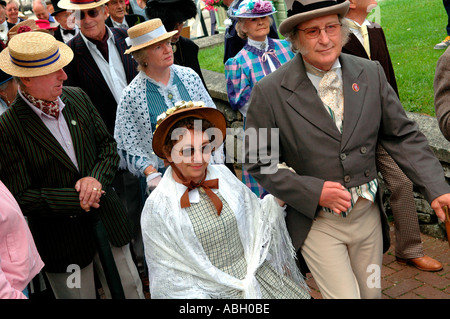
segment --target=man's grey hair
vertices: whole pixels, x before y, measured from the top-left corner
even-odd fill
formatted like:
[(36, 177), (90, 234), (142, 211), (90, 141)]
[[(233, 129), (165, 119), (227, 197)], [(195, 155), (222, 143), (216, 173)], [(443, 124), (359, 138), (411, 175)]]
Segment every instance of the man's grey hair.
[(33, 0), (32, 7), (36, 6), (34, 5), (38, 3), (40, 3), (45, 9), (47, 6), (47, 4), (45, 0)]
[(20, 6), (19, 1), (17, 0), (10, 0), (6, 1), (7, 4), (11, 4), (12, 3), (16, 4), (17, 8), (21, 7)]
[[(304, 46), (300, 42), (298, 32), (299, 34), (299, 31), (295, 26), (290, 32), (286, 34), (286, 40), (290, 42), (292, 51), (296, 53), (305, 54), (305, 50)], [(341, 24), (342, 48), (348, 42), (351, 30), (347, 21), (345, 18), (339, 16), (339, 21)]]

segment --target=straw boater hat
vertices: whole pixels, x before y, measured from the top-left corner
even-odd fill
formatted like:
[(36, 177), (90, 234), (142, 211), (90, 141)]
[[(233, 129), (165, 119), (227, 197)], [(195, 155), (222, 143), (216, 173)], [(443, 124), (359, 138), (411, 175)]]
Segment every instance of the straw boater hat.
[(61, 0), (57, 3), (58, 7), (62, 9), (79, 10), (93, 9), (109, 2), (111, 0), (99, 0), (101, 1), (95, 0)]
[(231, 18), (235, 19), (242, 18), (252, 18), (263, 17), (271, 15), (277, 12), (274, 7), (271, 1), (255, 0), (243, 0), (236, 10), (233, 11)]
[(69, 64), (73, 57), (73, 51), (65, 44), (56, 40), (51, 34), (40, 32), (25, 32), (16, 35), (10, 40), (8, 45), (0, 54), (0, 69), (13, 76), (22, 77), (32, 77), (50, 74), (61, 69), (68, 64)]
[(226, 121), (222, 112), (214, 108), (209, 107), (205, 107), (203, 101), (196, 102), (188, 101), (190, 102), (180, 101), (175, 104), (175, 106), (162, 113), (158, 118), (156, 128), (153, 134), (152, 147), (155, 154), (159, 157), (165, 160), (166, 156), (163, 150), (167, 135), (172, 127), (179, 121), (185, 118), (191, 117), (208, 120), (213, 126), (221, 131), (223, 140), (217, 142), (221, 142), (217, 146), (222, 143), (226, 136)]
[(345, 0), (330, 0), (326, 1), (322, 0), (286, 0), (287, 16), (289, 17), (281, 23), (279, 27), (279, 30), (281, 34), (285, 35), (300, 23), (316, 18), (329, 15), (336, 14), (344, 18), (349, 9), (350, 2)]
[(127, 30), (129, 37), (126, 38), (126, 43), (131, 46), (131, 47), (123, 53), (128, 54), (135, 51), (172, 37), (172, 36), (179, 31), (173, 31), (167, 32), (160, 18), (155, 18), (157, 19), (152, 19), (139, 24), (132, 27)]

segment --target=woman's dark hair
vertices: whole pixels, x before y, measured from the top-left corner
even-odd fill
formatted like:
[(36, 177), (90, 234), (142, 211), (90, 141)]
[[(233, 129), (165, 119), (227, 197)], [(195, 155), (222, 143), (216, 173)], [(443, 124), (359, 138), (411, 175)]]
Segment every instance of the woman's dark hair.
[[(209, 121), (205, 119), (201, 119), (194, 117), (188, 117), (183, 119), (182, 119), (175, 123), (170, 129), (167, 134), (164, 142), (163, 151), (167, 154), (171, 154), (172, 149), (175, 144), (179, 141), (179, 135), (177, 139), (172, 139), (172, 134), (176, 128), (185, 128), (188, 130), (193, 130), (197, 128), (195, 125), (195, 121), (201, 121), (202, 126), (201, 128), (203, 133), (210, 128), (216, 127)], [(214, 140), (215, 136), (209, 138), (211, 143)]]

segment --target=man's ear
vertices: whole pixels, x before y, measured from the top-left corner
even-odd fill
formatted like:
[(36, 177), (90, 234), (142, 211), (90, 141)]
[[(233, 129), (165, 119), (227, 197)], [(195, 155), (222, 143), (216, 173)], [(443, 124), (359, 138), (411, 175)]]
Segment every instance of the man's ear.
[(29, 77), (20, 77), (20, 80), (25, 87), (29, 87), (31, 82), (31, 78)]
[(349, 8), (351, 9), (355, 9), (356, 7), (355, 1), (353, 0), (349, 0), (350, 3)]

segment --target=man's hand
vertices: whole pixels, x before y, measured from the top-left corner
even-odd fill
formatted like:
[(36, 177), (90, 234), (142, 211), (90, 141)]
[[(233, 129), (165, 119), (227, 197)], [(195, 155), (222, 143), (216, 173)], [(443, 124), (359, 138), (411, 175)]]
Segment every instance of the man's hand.
[(335, 212), (339, 214), (346, 211), (351, 205), (351, 195), (344, 186), (337, 182), (325, 181), (319, 200), (319, 206), (326, 207), (331, 209)]
[(84, 177), (77, 181), (75, 185), (75, 189), (79, 192), (80, 205), (82, 209), (89, 213), (91, 207), (95, 208), (99, 208), (100, 197), (105, 193), (102, 189), (102, 185), (95, 178), (91, 177)]
[(431, 207), (435, 212), (438, 218), (443, 222), (444, 222), (446, 218), (445, 213), (443, 209), (444, 206), (449, 206), (450, 208), (450, 193), (448, 193), (440, 196), (434, 199), (431, 203)]

